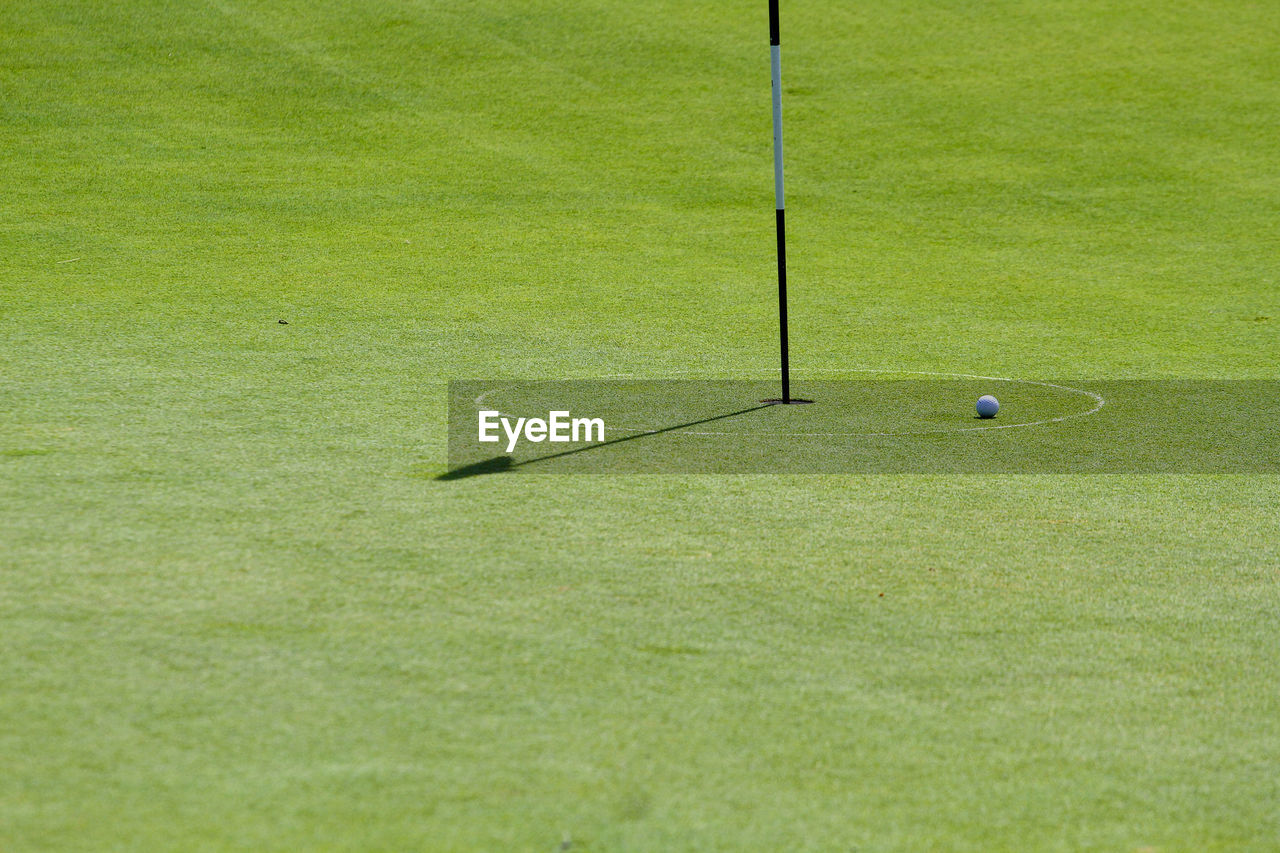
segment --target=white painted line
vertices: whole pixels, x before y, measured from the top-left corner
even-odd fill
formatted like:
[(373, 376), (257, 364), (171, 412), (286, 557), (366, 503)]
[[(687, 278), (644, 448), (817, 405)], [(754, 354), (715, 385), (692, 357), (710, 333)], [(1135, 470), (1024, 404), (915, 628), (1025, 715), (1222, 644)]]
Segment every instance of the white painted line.
[[(883, 437), (917, 435), (933, 435), (998, 430), (1040, 426), (1094, 415), (1106, 405), (1106, 400), (1098, 393), (1074, 387), (1042, 381), (947, 372), (866, 368), (834, 368), (808, 371), (814, 373), (848, 373), (903, 374), (986, 380), (1039, 386), (1058, 389), (1091, 398), (1096, 403), (1090, 410), (1037, 421), (931, 430), (884, 432), (764, 432), (758, 431), (740, 432), (679, 430), (671, 431), (671, 435), (763, 437), (768, 436), (795, 437)], [(670, 427), (657, 429), (620, 426), (608, 426), (607, 430), (645, 434), (653, 434), (669, 431)], [(483, 407), (485, 398), (504, 389), (500, 387), (484, 391), (474, 401), (477, 407)], [(634, 374), (612, 374), (600, 379), (626, 379), (635, 378)]]

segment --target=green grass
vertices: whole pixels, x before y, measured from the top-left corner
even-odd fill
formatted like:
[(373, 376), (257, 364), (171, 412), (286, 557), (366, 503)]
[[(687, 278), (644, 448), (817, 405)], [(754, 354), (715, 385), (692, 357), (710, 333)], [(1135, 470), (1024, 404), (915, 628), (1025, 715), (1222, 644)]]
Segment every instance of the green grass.
[[(434, 850), (1271, 850), (1280, 836), (1277, 481), (1274, 475), (546, 476), (529, 471), (445, 482), (445, 383), (466, 377), (753, 376), (771, 367), (775, 336), (765, 3), (210, 1), (21, 0), (0, 6), (0, 759), (0, 846), (7, 850), (201, 849)], [(1280, 211), (1280, 11), (1268, 2), (786, 2), (782, 10), (794, 355), (798, 370), (858, 368), (1096, 379), (1278, 379), (1280, 306), (1274, 231)]]

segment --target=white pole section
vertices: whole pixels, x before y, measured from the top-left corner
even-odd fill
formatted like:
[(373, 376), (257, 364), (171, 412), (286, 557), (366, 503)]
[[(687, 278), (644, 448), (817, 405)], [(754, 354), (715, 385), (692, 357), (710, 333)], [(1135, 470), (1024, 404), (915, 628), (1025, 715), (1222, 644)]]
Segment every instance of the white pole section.
[(775, 204), (777, 210), (784, 210), (785, 206), (781, 96), (781, 68), (780, 45), (774, 42), (771, 47), (773, 139), (774, 150)]

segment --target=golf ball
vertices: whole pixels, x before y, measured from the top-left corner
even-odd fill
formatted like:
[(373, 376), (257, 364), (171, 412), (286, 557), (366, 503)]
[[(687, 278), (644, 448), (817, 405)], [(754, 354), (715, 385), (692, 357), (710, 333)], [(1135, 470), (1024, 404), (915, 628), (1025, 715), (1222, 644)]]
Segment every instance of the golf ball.
[(988, 395), (984, 395), (979, 398), (976, 405), (977, 415), (982, 418), (991, 418), (995, 417), (999, 409), (999, 402), (994, 396)]

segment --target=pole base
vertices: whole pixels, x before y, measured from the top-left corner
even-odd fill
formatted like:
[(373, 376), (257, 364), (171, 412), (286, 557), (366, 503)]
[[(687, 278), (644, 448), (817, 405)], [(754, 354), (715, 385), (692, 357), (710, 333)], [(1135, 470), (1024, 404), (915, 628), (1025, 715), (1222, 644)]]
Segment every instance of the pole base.
[(762, 400), (759, 402), (767, 404), (811, 404), (815, 401), (809, 399), (791, 398), (786, 400), (779, 398), (771, 398)]

